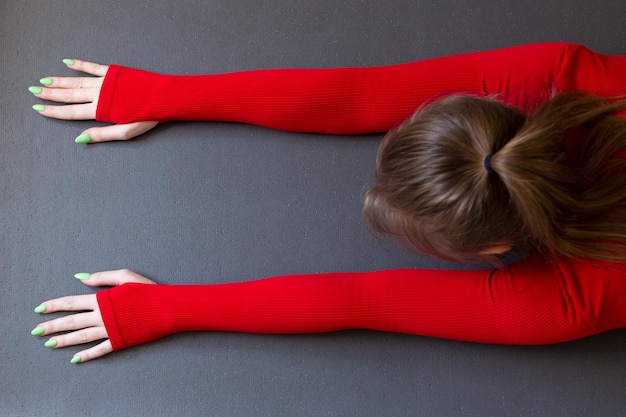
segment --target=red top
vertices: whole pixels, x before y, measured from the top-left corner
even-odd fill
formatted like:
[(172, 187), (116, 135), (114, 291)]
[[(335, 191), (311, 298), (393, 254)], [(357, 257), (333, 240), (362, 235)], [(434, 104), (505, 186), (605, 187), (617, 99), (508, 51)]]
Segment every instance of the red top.
[[(490, 343), (539, 344), (566, 341), (626, 326), (626, 266), (593, 261), (567, 259), (549, 260), (537, 254), (506, 268), (480, 271), (405, 270), (288, 276), (231, 284), (184, 286), (126, 284), (97, 294), (107, 332), (115, 350), (151, 341), (178, 331), (213, 330), (264, 333), (301, 333), (363, 328)], [(399, 124), (423, 103), (450, 94), (492, 95), (523, 110), (531, 110), (559, 91), (578, 90), (609, 97), (626, 94), (626, 57), (599, 55), (579, 45), (547, 43), (453, 56), (393, 66), (364, 68), (264, 70), (212, 75), (185, 76), (163, 75), (112, 65), (107, 73), (100, 96), (97, 112), (97, 120), (121, 123), (152, 120), (190, 120), (242, 122), (291, 131), (353, 134), (385, 131)]]

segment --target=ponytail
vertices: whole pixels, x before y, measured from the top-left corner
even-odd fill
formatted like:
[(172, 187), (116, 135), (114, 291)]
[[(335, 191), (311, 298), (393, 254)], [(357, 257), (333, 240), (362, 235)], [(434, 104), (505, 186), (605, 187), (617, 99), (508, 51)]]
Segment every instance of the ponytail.
[(525, 250), (544, 250), (556, 255), (615, 261), (626, 261), (626, 173), (624, 161), (614, 155), (626, 145), (626, 121), (615, 117), (615, 113), (626, 108), (625, 102), (610, 102), (595, 96), (563, 92), (528, 116), (493, 99), (459, 96), (449, 97), (418, 110), (414, 116), (387, 135), (380, 146), (377, 161), (376, 184), (366, 193), (363, 210), (366, 218), (377, 232), (392, 235), (419, 253), (460, 262), (498, 261), (493, 255), (484, 254), (492, 246), (506, 244)]

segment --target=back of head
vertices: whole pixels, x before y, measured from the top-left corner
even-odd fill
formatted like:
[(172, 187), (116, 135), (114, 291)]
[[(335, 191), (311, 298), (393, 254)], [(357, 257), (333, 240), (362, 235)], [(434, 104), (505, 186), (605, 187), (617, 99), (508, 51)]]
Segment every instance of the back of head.
[[(615, 152), (626, 144), (626, 123), (614, 117), (613, 112), (625, 107), (624, 103), (610, 104), (600, 98), (568, 92), (556, 97), (528, 116), (493, 99), (461, 96), (449, 97), (418, 110), (411, 118), (388, 134), (380, 146), (377, 163), (377, 182), (366, 194), (363, 212), (376, 231), (394, 236), (419, 253), (458, 262), (498, 261), (493, 255), (486, 254), (492, 246), (506, 244), (527, 250), (540, 249), (563, 256), (589, 256), (600, 259), (625, 259), (618, 242), (626, 243), (626, 216), (622, 209), (626, 201), (626, 175), (616, 176), (614, 171), (623, 169), (620, 160), (614, 157)], [(577, 135), (584, 138), (576, 152), (568, 152), (568, 139)], [(617, 229), (614, 222), (622, 222)]]

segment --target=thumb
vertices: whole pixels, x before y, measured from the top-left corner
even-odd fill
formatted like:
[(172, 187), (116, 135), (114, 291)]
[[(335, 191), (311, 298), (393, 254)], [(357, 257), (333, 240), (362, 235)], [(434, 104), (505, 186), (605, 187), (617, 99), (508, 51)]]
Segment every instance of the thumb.
[(80, 143), (82, 144), (96, 142), (102, 142), (118, 140), (129, 140), (142, 134), (154, 128), (159, 123), (154, 121), (149, 121), (145, 122), (138, 122), (126, 124), (119, 124), (101, 127), (96, 127), (90, 128), (84, 131), (75, 139), (76, 143)]
[(106, 286), (116, 286), (129, 283), (155, 284), (155, 282), (149, 279), (127, 269), (123, 269), (119, 270), (107, 271), (92, 273), (79, 273), (74, 276), (86, 285), (95, 287)]

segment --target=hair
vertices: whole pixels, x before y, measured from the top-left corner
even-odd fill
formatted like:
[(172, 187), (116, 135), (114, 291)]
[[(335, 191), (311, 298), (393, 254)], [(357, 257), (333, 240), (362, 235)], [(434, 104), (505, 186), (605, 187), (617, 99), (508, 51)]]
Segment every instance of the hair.
[(483, 253), (495, 245), (507, 244), (525, 251), (541, 250), (554, 255), (613, 261), (626, 261), (626, 163), (615, 154), (626, 145), (626, 121), (615, 116), (616, 112), (626, 109), (626, 102), (576, 92), (560, 93), (528, 115), (491, 98), (451, 96), (419, 109), (404, 123), (388, 133), (380, 146), (377, 158), (376, 182), (366, 193), (363, 209), (364, 215), (376, 232), (393, 236), (420, 254), (466, 263), (487, 262), (498, 264), (497, 256)]

